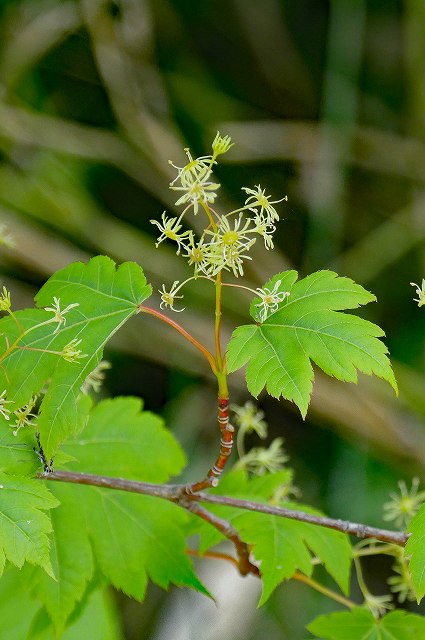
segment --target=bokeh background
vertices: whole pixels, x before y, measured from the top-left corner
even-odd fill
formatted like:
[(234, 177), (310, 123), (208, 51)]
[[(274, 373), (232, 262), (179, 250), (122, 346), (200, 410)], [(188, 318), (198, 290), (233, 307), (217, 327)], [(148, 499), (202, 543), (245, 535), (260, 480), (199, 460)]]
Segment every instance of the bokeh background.
[[(277, 198), (289, 195), (276, 236), (277, 249), (270, 253), (260, 247), (246, 269), (246, 283), (255, 288), (281, 269), (296, 268), (302, 274), (328, 267), (363, 284), (379, 299), (362, 313), (384, 328), (400, 387), (398, 399), (384, 383), (361, 376), (358, 386), (338, 383), (318, 373), (310, 410), (305, 423), (289, 403), (259, 398), (270, 424), (270, 437), (283, 436), (303, 499), (331, 515), (382, 526), (382, 504), (399, 479), (425, 475), (425, 312), (417, 307), (410, 282), (420, 283), (425, 273), (425, 2), (416, 0), (0, 0), (0, 220), (14, 236), (15, 248), (0, 248), (1, 282), (11, 289), (17, 307), (32, 305), (33, 294), (52, 272), (72, 262), (105, 252), (117, 261), (139, 261), (155, 289), (190, 275), (186, 262), (175, 257), (173, 246), (154, 247), (155, 229), (148, 220), (174, 208), (175, 194), (166, 188), (174, 173), (167, 160), (183, 165), (185, 146), (197, 154), (206, 153), (217, 130), (232, 137), (235, 145), (217, 168), (224, 208), (243, 202), (241, 187), (259, 184)], [(121, 640), (247, 640), (258, 638), (302, 640), (309, 635), (302, 627), (318, 613), (338, 608), (300, 584), (282, 586), (263, 610), (255, 610), (259, 586), (254, 579), (239, 579), (232, 568), (212, 561), (199, 564), (202, 575), (217, 598), (219, 607), (194, 594), (150, 588), (147, 600), (142, 606), (117, 594), (113, 595)], [(141, 395), (148, 408), (162, 413), (192, 460), (186, 478), (198, 478), (208, 467), (216, 443), (214, 385), (199, 356), (180, 337), (149, 318), (137, 318), (120, 332), (106, 354), (113, 367), (108, 373), (104, 393)], [(212, 299), (209, 287), (199, 281), (187, 289), (184, 323), (196, 336), (211, 344)], [(225, 297), (225, 335), (247, 319), (248, 297), (235, 291)], [(383, 594), (389, 565), (371, 562), (365, 575), (371, 590)], [(247, 400), (241, 374), (232, 378), (233, 400)]]

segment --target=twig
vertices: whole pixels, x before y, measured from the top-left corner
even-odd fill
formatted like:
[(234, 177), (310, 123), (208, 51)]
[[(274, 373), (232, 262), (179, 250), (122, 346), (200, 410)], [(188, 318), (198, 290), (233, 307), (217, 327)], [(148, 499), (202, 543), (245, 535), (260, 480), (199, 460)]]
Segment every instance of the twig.
[(249, 511), (257, 512), (295, 520), (329, 528), (362, 538), (372, 538), (404, 547), (410, 535), (406, 533), (383, 529), (343, 520), (308, 514), (301, 511), (260, 503), (202, 492), (192, 495), (186, 495), (186, 485), (171, 485), (155, 484), (96, 475), (92, 474), (61, 471), (55, 471), (46, 476), (40, 474), (39, 478), (47, 480), (95, 486), (154, 496), (169, 500), (178, 504), (200, 502), (234, 507)]
[(250, 553), (248, 545), (241, 540), (237, 532), (229, 522), (211, 513), (195, 502), (191, 501), (189, 497), (183, 498), (178, 501), (180, 505), (206, 521), (220, 532), (234, 544), (238, 558), (237, 564), (240, 574), (244, 576), (250, 574), (260, 576), (260, 572), (257, 566), (250, 562)]
[(388, 542), (402, 546), (407, 542), (409, 535), (404, 532), (400, 532), (373, 527), (364, 524), (321, 516), (317, 516), (296, 510), (265, 504), (223, 496), (213, 495), (203, 493), (196, 496), (191, 496), (191, 499), (197, 499), (204, 502), (240, 508), (251, 511), (259, 512), (326, 527), (362, 538), (373, 538), (384, 542)]
[(198, 558), (203, 558), (223, 560), (232, 564), (238, 569), (238, 560), (233, 556), (229, 554), (221, 552), (206, 551), (204, 554), (194, 549), (188, 548), (184, 551), (187, 555), (194, 556)]
[(322, 585), (315, 580), (298, 571), (296, 571), (292, 577), (294, 579), (308, 585), (309, 586), (319, 592), (351, 609), (358, 606), (355, 602), (349, 599)]

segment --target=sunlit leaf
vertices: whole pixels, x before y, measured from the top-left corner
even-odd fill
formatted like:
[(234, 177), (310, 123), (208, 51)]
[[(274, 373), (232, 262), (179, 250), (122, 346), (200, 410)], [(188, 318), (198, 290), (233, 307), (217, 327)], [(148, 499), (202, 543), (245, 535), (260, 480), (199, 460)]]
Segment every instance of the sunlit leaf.
[[(54, 298), (60, 301), (60, 310), (77, 303), (64, 316), (66, 323), (60, 326), (56, 323), (38, 326), (54, 316), (53, 312), (39, 309), (26, 310), (15, 314), (21, 327), (28, 334), (20, 338), (20, 330), (10, 317), (0, 320), (0, 331), (5, 335), (5, 349), (16, 343), (16, 349), (1, 360), (0, 386), (7, 390), (7, 398), (15, 403), (7, 408), (17, 408), (26, 403), (49, 381), (49, 386), (41, 404), (38, 426), (46, 456), (50, 458), (67, 436), (78, 432), (85, 423), (90, 401), (77, 401), (82, 384), (101, 359), (105, 344), (112, 336), (138, 309), (138, 305), (150, 295), (151, 287), (147, 285), (142, 269), (134, 263), (127, 262), (116, 268), (115, 264), (109, 257), (99, 256), (94, 258), (87, 264), (75, 263), (54, 274), (36, 295), (36, 302), (39, 307), (52, 307)], [(60, 351), (73, 340), (81, 340), (78, 349), (87, 357), (74, 362), (68, 362), (60, 356), (45, 351)]]
[(374, 296), (348, 278), (342, 278), (330, 271), (319, 271), (296, 283), (297, 271), (288, 271), (276, 275), (264, 286), (271, 289), (277, 281), (281, 281), (278, 290), (291, 293), (278, 306), (277, 310), (260, 323), (257, 305), (261, 299), (254, 299), (250, 311), (257, 324), (240, 326), (234, 332), (228, 348), (227, 360), (229, 371), (234, 371), (248, 363), (246, 376), (248, 388), (255, 397), (265, 387), (269, 394), (275, 397), (282, 397), (295, 402), (304, 417), (309, 403), (314, 375), (311, 360), (326, 373), (341, 380), (352, 382), (357, 382), (357, 370), (369, 374), (373, 374), (386, 380), (396, 389), (396, 383), (387, 355), (387, 349), (379, 339), (384, 333), (379, 327), (359, 317), (339, 312), (346, 309), (353, 309), (374, 300)]

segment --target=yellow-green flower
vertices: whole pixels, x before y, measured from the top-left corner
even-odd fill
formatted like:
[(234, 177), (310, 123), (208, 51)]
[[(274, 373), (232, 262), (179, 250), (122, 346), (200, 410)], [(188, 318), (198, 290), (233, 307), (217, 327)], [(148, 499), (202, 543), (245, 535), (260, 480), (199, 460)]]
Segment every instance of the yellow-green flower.
[(411, 519), (419, 510), (422, 505), (425, 501), (425, 491), (418, 492), (419, 482), (419, 478), (413, 478), (411, 489), (408, 490), (405, 481), (399, 481), (398, 485), (400, 490), (400, 494), (390, 493), (391, 500), (383, 505), (384, 513), (383, 518), (387, 521), (394, 521), (395, 526), (403, 528), (407, 526)]
[(216, 157), (227, 152), (233, 145), (231, 142), (230, 136), (226, 136), (222, 137), (218, 131), (212, 144), (213, 156)]
[(13, 401), (7, 400), (6, 399), (6, 390), (2, 390), (4, 391), (0, 394), (0, 414), (7, 420), (11, 419), (10, 418), (11, 410), (6, 407), (7, 404), (13, 404)]
[(87, 354), (83, 354), (81, 350), (76, 348), (81, 344), (81, 339), (72, 339), (62, 350), (61, 355), (63, 358), (65, 360), (72, 363), (87, 357)]
[(167, 292), (165, 288), (165, 284), (162, 285), (162, 289), (158, 291), (161, 295), (161, 299), (160, 308), (168, 307), (172, 310), (176, 312), (183, 312), (185, 308), (178, 310), (174, 308), (174, 304), (176, 299), (182, 299), (184, 295), (177, 295), (179, 290), (182, 285), (178, 286), (180, 282), (175, 280), (169, 292)]
[(282, 202), (283, 200), (287, 200), (287, 196), (285, 196), (279, 200), (275, 201), (271, 201), (271, 196), (267, 196), (265, 193), (265, 189), (261, 189), (261, 185), (256, 185), (255, 189), (251, 189), (246, 187), (241, 188), (249, 195), (244, 204), (252, 210), (257, 212), (257, 208), (260, 207), (260, 213), (265, 219), (268, 225), (270, 225), (279, 220), (279, 216), (273, 205)]
[(254, 432), (262, 439), (267, 438), (267, 424), (264, 418), (264, 412), (258, 409), (256, 405), (250, 401), (247, 401), (242, 407), (233, 403), (230, 407), (235, 414), (234, 421), (240, 431), (248, 434)]
[(266, 473), (273, 473), (278, 471), (283, 468), (284, 464), (289, 460), (283, 449), (283, 438), (276, 438), (268, 448), (259, 447), (251, 449), (246, 455), (241, 458), (237, 464), (238, 467), (241, 467), (251, 472), (256, 475), (263, 475)]
[(261, 301), (261, 302), (254, 305), (259, 308), (259, 315), (261, 322), (264, 322), (267, 318), (269, 314), (274, 313), (278, 309), (278, 305), (287, 297), (291, 294), (288, 292), (279, 292), (278, 290), (281, 284), (281, 280), (277, 280), (274, 285), (273, 289), (267, 288), (262, 289), (258, 288), (257, 291)]
[(0, 311), (10, 311), (11, 307), (11, 302), (10, 293), (6, 288), (5, 286), (2, 287), (2, 291), (0, 294)]
[(419, 297), (414, 299), (414, 301), (418, 302), (418, 307), (425, 305), (425, 279), (422, 279), (422, 283), (421, 286), (418, 285), (414, 283), (410, 283), (412, 287), (413, 286), (417, 288), (415, 293)]
[(54, 333), (58, 332), (61, 326), (66, 324), (66, 320), (65, 316), (71, 309), (79, 306), (79, 303), (72, 303), (68, 305), (65, 309), (61, 310), (60, 307), (60, 298), (56, 298), (54, 295), (53, 300), (53, 306), (43, 308), (47, 311), (54, 312), (54, 317), (48, 322), (57, 322), (58, 326), (55, 328)]
[(386, 613), (386, 611), (394, 609), (394, 605), (392, 601), (392, 596), (388, 594), (382, 595), (374, 595), (370, 593), (366, 593), (364, 596), (364, 606), (368, 608), (375, 617), (378, 618)]
[(13, 413), (16, 419), (13, 425), (11, 425), (15, 427), (13, 434), (16, 436), (19, 430), (26, 426), (36, 426), (36, 420), (37, 416), (31, 412), (35, 405), (37, 400), (37, 395), (31, 397), (30, 401), (22, 407), (14, 411)]
[(87, 377), (81, 387), (81, 392), (87, 395), (92, 387), (94, 392), (98, 393), (104, 381), (105, 377), (105, 371), (111, 368), (111, 363), (106, 360), (102, 360), (96, 367)]
[(396, 559), (396, 561), (392, 568), (396, 575), (389, 577), (387, 581), (390, 586), (391, 591), (396, 595), (399, 602), (402, 603), (406, 601), (415, 602), (417, 598), (413, 587), (411, 575), (408, 569), (408, 564), (407, 559), (400, 555), (400, 557)]
[(185, 238), (188, 238), (191, 232), (189, 230), (179, 233), (182, 226), (180, 223), (182, 219), (183, 213), (180, 217), (168, 218), (167, 219), (165, 210), (162, 215), (162, 224), (156, 220), (150, 220), (151, 223), (157, 226), (161, 233), (157, 240), (156, 247), (158, 247), (164, 240), (168, 239), (176, 242), (178, 247), (177, 251), (177, 255), (180, 253), (182, 242)]

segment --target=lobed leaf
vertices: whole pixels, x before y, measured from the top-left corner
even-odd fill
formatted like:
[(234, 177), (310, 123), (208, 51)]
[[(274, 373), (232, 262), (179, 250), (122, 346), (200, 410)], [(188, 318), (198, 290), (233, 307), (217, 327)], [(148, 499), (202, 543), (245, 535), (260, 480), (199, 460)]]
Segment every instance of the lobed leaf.
[(357, 607), (348, 612), (341, 612), (320, 616), (307, 626), (308, 630), (322, 640), (425, 640), (425, 618), (419, 615), (411, 614), (401, 610), (392, 611), (378, 621), (369, 610)]
[(92, 542), (97, 562), (103, 573), (114, 586), (136, 599), (144, 600), (148, 578), (163, 588), (167, 588), (172, 583), (179, 586), (188, 586), (209, 594), (195, 575), (190, 561), (186, 553), (186, 540), (183, 532), (187, 517), (183, 510), (171, 503), (153, 497), (109, 491), (91, 487), (82, 489), (81, 500), (84, 504), (88, 529)]
[[(39, 308), (15, 313), (21, 327), (29, 333), (22, 338), (18, 327), (11, 318), (0, 319), (0, 332), (6, 335), (9, 346), (18, 340), (16, 349), (2, 359), (0, 374), (0, 388), (7, 389), (7, 398), (15, 403), (16, 408), (26, 404), (34, 394), (38, 394), (46, 382), (51, 381), (41, 404), (38, 427), (46, 457), (50, 458), (67, 437), (78, 432), (86, 422), (89, 406), (89, 399), (78, 400), (82, 384), (101, 359), (104, 346), (112, 336), (138, 309), (138, 305), (151, 295), (151, 287), (147, 284), (142, 270), (137, 264), (128, 262), (116, 268), (112, 259), (98, 255), (87, 264), (75, 263), (54, 274), (41, 289), (35, 298), (39, 307), (52, 306), (54, 296), (60, 300), (60, 308), (63, 309), (74, 303), (79, 303), (66, 314), (66, 323), (55, 333), (56, 324), (38, 325), (52, 317), (52, 313)], [(82, 340), (78, 348), (88, 356), (79, 362), (68, 362), (59, 356), (45, 351), (60, 351), (73, 340)]]
[[(292, 577), (297, 569), (311, 577), (313, 568), (311, 552), (320, 559), (326, 569), (345, 593), (347, 594), (352, 556), (352, 550), (347, 536), (340, 532), (316, 525), (264, 514), (246, 512), (232, 522), (240, 534), (243, 540), (251, 545), (255, 559), (261, 562), (263, 588), (260, 605), (264, 604), (279, 583)], [(283, 507), (317, 515), (322, 515), (317, 511), (305, 506), (292, 503), (281, 503)]]
[(274, 397), (283, 397), (294, 402), (305, 418), (309, 402), (314, 376), (312, 361), (326, 373), (344, 381), (357, 382), (357, 371), (384, 378), (397, 390), (396, 382), (387, 355), (388, 351), (379, 338), (385, 333), (376, 325), (359, 317), (340, 312), (346, 309), (353, 309), (374, 300), (374, 296), (348, 278), (343, 278), (330, 271), (319, 271), (297, 282), (297, 271), (288, 271), (276, 275), (264, 286), (270, 290), (280, 279), (279, 292), (287, 291), (291, 294), (279, 304), (277, 310), (260, 323), (257, 305), (262, 301), (258, 297), (251, 304), (250, 313), (257, 324), (238, 327), (234, 332), (228, 346), (227, 359), (229, 372), (234, 371), (248, 363), (246, 377), (249, 391), (256, 397), (264, 387)]

